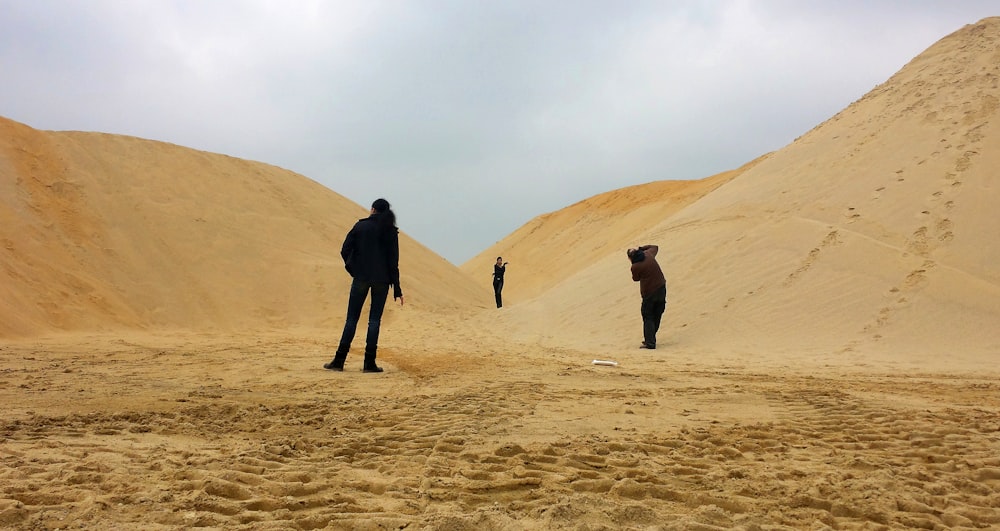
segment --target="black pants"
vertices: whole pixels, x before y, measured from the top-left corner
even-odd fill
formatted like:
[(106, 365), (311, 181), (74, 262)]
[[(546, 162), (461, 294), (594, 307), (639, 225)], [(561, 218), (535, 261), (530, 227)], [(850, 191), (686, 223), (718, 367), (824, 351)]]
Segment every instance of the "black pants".
[(375, 365), (377, 345), (380, 332), (380, 325), (389, 289), (389, 285), (368, 282), (354, 279), (351, 286), (346, 319), (341, 339), (333, 361), (335, 365), (343, 365), (353, 340), (365, 300), (371, 291), (371, 300), (366, 341), (364, 368), (369, 368)]
[(655, 348), (656, 344), (656, 335), (660, 326), (662, 314), (664, 313), (666, 302), (666, 286), (664, 286), (642, 298), (641, 313), (643, 321), (643, 329), (644, 341), (648, 347)]
[(502, 307), (502, 299), (501, 292), (505, 281), (501, 278), (499, 279), (494, 279), (493, 284), (494, 289), (497, 308)]

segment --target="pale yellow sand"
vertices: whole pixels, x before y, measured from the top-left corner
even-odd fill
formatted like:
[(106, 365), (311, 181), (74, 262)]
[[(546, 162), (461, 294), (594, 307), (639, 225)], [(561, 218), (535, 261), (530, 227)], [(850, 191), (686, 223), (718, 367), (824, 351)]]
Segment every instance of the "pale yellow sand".
[[(1000, 219), (995, 210), (1000, 194), (1000, 19), (986, 19), (942, 40), (868, 95), (787, 147), (728, 173), (691, 183), (662, 182), (613, 191), (538, 218), (461, 267), (452, 266), (407, 236), (402, 243), (405, 307), (387, 310), (379, 359), (387, 373), (363, 375), (357, 347), (342, 374), (323, 370), (340, 332), (349, 280), (337, 253), (345, 231), (366, 210), (313, 182), (279, 168), (144, 140), (102, 134), (41, 132), (0, 118), (0, 528), (27, 529), (721, 529), (1000, 528)], [(629, 279), (625, 247), (657, 242), (671, 289), (658, 351), (639, 350), (638, 287)], [(503, 310), (494, 309), (489, 283), (492, 261), (500, 254), (510, 261)], [(593, 359), (615, 360), (618, 367), (594, 366)]]

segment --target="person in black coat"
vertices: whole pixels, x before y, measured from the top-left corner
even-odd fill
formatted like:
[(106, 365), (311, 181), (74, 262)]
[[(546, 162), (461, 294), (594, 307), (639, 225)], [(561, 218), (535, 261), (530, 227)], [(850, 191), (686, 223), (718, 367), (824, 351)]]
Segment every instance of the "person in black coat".
[(344, 329), (334, 359), (323, 366), (330, 370), (342, 371), (359, 321), (363, 305), (370, 291), (371, 300), (364, 360), (363, 373), (384, 372), (375, 364), (380, 325), (389, 288), (393, 287), (394, 300), (399, 300), (402, 307), (404, 300), (399, 281), (399, 261), (398, 229), (395, 224), (395, 215), (385, 199), (380, 198), (373, 202), (369, 217), (359, 220), (346, 236), (341, 252), (347, 272), (353, 277)]
[(494, 266), (493, 283), (497, 308), (502, 308), (502, 298), (501, 294), (503, 287), (505, 270), (507, 263), (502, 261), (502, 257), (497, 257), (497, 260)]

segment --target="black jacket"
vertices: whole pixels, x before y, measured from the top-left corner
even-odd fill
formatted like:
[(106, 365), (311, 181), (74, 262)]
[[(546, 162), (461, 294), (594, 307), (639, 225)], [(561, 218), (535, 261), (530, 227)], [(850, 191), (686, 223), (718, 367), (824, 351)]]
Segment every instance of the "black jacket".
[(379, 214), (374, 214), (366, 218), (359, 220), (346, 236), (341, 252), (347, 271), (356, 279), (377, 284), (390, 284), (394, 286), (394, 298), (402, 297), (402, 293), (399, 281), (399, 266), (398, 229), (393, 226), (383, 226), (379, 224)]
[(502, 282), (504, 279), (505, 269), (506, 263), (501, 266), (494, 265), (494, 270), (493, 277), (494, 282)]

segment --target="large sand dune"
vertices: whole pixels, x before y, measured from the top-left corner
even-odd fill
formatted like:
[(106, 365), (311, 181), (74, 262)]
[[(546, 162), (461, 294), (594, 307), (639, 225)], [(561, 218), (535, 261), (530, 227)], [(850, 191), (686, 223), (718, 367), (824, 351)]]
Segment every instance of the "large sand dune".
[[(0, 291), (0, 337), (57, 332), (124, 329), (251, 330), (274, 328), (340, 326), (349, 280), (339, 253), (347, 229), (368, 211), (330, 190), (299, 175), (272, 166), (141, 139), (96, 133), (44, 132), (0, 118), (0, 255), (4, 269)], [(448, 263), (404, 234), (401, 240), (401, 283), (415, 307), (455, 307), (479, 296), (479, 291)]]
[(996, 19), (945, 38), (871, 93), (783, 149), (733, 172), (695, 183), (654, 183), (608, 193), (536, 219), (462, 267), (485, 281), (497, 254), (512, 262), (505, 288), (510, 302), (525, 302), (518, 312), (505, 312), (498, 325), (557, 344), (617, 346), (639, 342), (637, 288), (629, 289), (627, 246), (658, 243), (670, 291), (664, 334), (676, 345), (772, 351), (789, 347), (835, 357), (865, 350), (866, 355), (904, 353), (907, 362), (953, 365), (965, 359), (975, 367), (984, 355), (1000, 357), (1000, 220), (994, 207), (1000, 199), (1000, 99)]
[[(15, 529), (610, 529), (929, 529), (1000, 528), (1000, 220), (995, 210), (1000, 194), (1000, 18), (990, 18), (947, 36), (867, 95), (786, 147), (720, 175), (693, 182), (658, 182), (611, 191), (537, 218), (459, 268), (404, 236), (401, 268), (408, 305), (387, 315), (379, 359), (387, 373), (362, 375), (356, 351), (342, 374), (321, 370), (340, 334), (348, 281), (338, 254), (343, 234), (367, 210), (308, 179), (275, 167), (140, 139), (92, 133), (46, 132), (0, 118), (0, 492), (0, 527)], [(658, 243), (671, 291), (658, 351), (640, 350), (639, 290), (629, 277), (625, 247)], [(490, 267), (497, 254), (509, 259), (505, 308), (492, 308)], [(590, 364), (596, 358), (616, 360), (617, 368)]]

